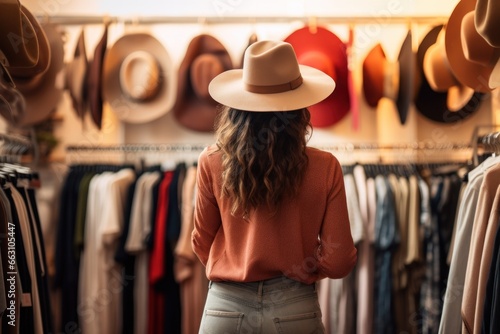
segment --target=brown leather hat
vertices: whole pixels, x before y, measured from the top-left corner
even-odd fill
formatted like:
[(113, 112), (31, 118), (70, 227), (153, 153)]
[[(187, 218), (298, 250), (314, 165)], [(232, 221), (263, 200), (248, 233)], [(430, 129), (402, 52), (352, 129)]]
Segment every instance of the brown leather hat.
[(108, 24), (105, 24), (103, 34), (94, 51), (94, 55), (89, 67), (87, 79), (87, 86), (89, 102), (90, 112), (93, 121), (97, 128), (101, 130), (102, 124), (103, 105), (102, 88), (102, 73), (105, 54), (107, 46), (108, 36)]
[(15, 125), (21, 127), (32, 125), (40, 122), (48, 118), (55, 110), (62, 96), (64, 88), (64, 44), (60, 27), (54, 24), (43, 24), (41, 26), (49, 42), (50, 52), (50, 63), (46, 71), (28, 78), (23, 78), (13, 77), (17, 87), (24, 97), (26, 102), (26, 108), (25, 112)]
[(177, 121), (186, 128), (196, 131), (203, 132), (210, 132), (214, 130), (214, 124), (217, 113), (217, 102), (208, 94), (208, 86), (210, 82), (214, 77), (223, 72), (233, 68), (232, 61), (228, 52), (221, 42), (211, 35), (204, 34), (196, 36), (192, 39), (188, 46), (183, 60), (178, 71), (178, 86), (176, 102), (173, 109), (174, 115)]
[[(22, 5), (17, 9), (13, 9), (16, 7), (11, 0), (0, 3), (0, 35), (6, 36), (0, 40), (0, 49), (4, 54), (7, 60), (6, 66), (13, 77), (20, 78), (32, 78), (37, 75), (41, 75), (47, 70), (51, 60), (51, 56), (49, 42), (45, 34), (43, 29), (33, 14)], [(2, 34), (5, 29), (7, 30)]]
[(24, 69), (31, 68), (37, 64), (39, 55), (39, 42), (33, 24), (39, 25), (36, 21), (32, 22), (26, 14), (30, 12), (21, 6), (19, 0), (5, 0), (0, 3), (0, 36), (3, 36), (0, 40), (0, 50), (6, 57), (6, 66), (9, 70), (18, 69)]
[(367, 55), (366, 55), (362, 65), (363, 89), (363, 93), (365, 100), (370, 107), (375, 108), (377, 107), (378, 103), (384, 96), (384, 82), (385, 70), (387, 59), (381, 44), (377, 43), (374, 47), (371, 48)]
[(88, 61), (86, 52), (84, 28), (82, 28), (76, 45), (72, 61), (66, 65), (66, 87), (68, 91), (72, 102), (73, 108), (78, 118), (83, 122), (88, 106), (86, 80), (88, 68)]

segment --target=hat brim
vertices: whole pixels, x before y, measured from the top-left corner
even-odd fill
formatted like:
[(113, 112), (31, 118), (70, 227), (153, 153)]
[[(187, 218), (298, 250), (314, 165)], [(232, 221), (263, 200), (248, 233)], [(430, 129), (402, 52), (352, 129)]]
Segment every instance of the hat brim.
[(491, 75), (489, 79), (489, 86), (491, 89), (495, 89), (498, 87), (500, 87), (500, 58), (499, 58), (496, 63), (491, 73)]
[(299, 65), (300, 71), (303, 78), (303, 83), (296, 89), (280, 93), (270, 94), (260, 94), (247, 91), (242, 78), (243, 74), (243, 70), (239, 69), (232, 70), (222, 73), (213, 79), (209, 85), (209, 93), (216, 101), (223, 105), (236, 109), (248, 111), (263, 112), (275, 112), (288, 111), (306, 108), (323, 100), (331, 94), (335, 88), (335, 83), (332, 78), (320, 70), (304, 65)]

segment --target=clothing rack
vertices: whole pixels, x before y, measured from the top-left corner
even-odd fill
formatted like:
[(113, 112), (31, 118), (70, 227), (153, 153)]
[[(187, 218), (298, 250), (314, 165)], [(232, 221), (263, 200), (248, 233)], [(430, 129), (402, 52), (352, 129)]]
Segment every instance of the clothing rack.
[[(343, 151), (347, 152), (357, 150), (456, 150), (471, 149), (470, 143), (444, 143), (422, 142), (410, 142), (412, 143), (390, 144), (364, 143), (341, 143), (329, 145), (311, 145), (309, 146), (328, 151)], [(186, 144), (177, 143), (173, 144), (131, 144), (99, 145), (94, 146), (86, 145), (71, 145), (66, 147), (67, 152), (89, 151), (106, 152), (183, 152), (200, 152), (209, 145), (207, 144)]]
[(168, 165), (169, 162), (181, 161), (191, 163), (196, 163), (199, 155), (204, 148), (208, 146), (207, 144), (169, 143), (171, 144), (125, 144), (103, 145), (71, 145), (66, 147), (66, 159), (69, 164), (77, 162), (83, 163), (96, 162), (109, 162), (122, 163), (127, 162), (140, 163), (141, 168), (149, 164), (155, 164), (160, 162)]
[(5, 163), (12, 163), (17, 164), (21, 163), (22, 156), (26, 154), (31, 150), (32, 146), (31, 142), (27, 139), (21, 136), (12, 134), (0, 133), (0, 162)]
[(100, 152), (128, 152), (126, 153), (143, 152), (159, 153), (166, 152), (201, 152), (208, 145), (202, 144), (178, 144), (128, 144), (106, 145), (93, 146), (77, 145), (71, 145), (66, 147), (66, 152), (83, 152), (87, 151)]
[(467, 150), (471, 149), (471, 145), (467, 143), (444, 143), (422, 142), (410, 142), (412, 143), (392, 144), (362, 143), (345, 143), (323, 146), (314, 146), (320, 149), (328, 151), (347, 152), (358, 150), (377, 150), (381, 151), (386, 150), (413, 150), (417, 151), (426, 150), (430, 151), (435, 150), (441, 151), (446, 150)]
[(246, 24), (269, 23), (280, 23), (299, 22), (319, 24), (347, 24), (351, 25), (360, 24), (386, 23), (391, 24), (409, 24), (413, 23), (422, 24), (434, 24), (447, 22), (449, 17), (445, 16), (399, 16), (395, 15), (379, 16), (324, 16), (320, 17), (312, 16), (262, 16), (258, 17), (238, 16), (211, 16), (207, 17), (187, 16), (145, 16), (129, 17), (98, 15), (92, 16), (54, 15), (49, 17), (45, 16), (39, 16), (39, 20), (48, 20), (53, 23), (67, 25), (75, 25), (112, 23), (149, 24)]
[(472, 147), (469, 143), (439, 143), (431, 141), (421, 141), (419, 142), (414, 142), (391, 144), (365, 143), (342, 143), (327, 145), (312, 146), (322, 150), (330, 152), (336, 156), (342, 164), (361, 163), (416, 163), (418, 162), (427, 164), (433, 162), (449, 163), (451, 161), (457, 161), (470, 163), (470, 151)]
[[(500, 125), (494, 124), (490, 125), (479, 125), (475, 127), (473, 133), (471, 141), (471, 146), (473, 150), (472, 154), (472, 158), (474, 166), (477, 166), (479, 163), (479, 150), (482, 149), (482, 151), (492, 153), (500, 153), (500, 132), (491, 131), (491, 128), (495, 130), (500, 128)], [(485, 134), (480, 134), (481, 129), (490, 129), (490, 131)]]
[[(390, 158), (389, 153), (395, 153), (394, 159), (386, 159), (389, 161), (407, 159), (425, 161), (431, 160), (427, 158), (435, 157), (435, 153), (439, 153), (439, 158), (443, 158), (442, 152), (446, 152), (455, 154), (459, 151), (466, 152), (468, 161), (470, 158), (470, 152), (471, 146), (467, 143), (445, 143), (423, 142), (410, 142), (412, 143), (388, 144), (366, 143), (339, 143), (324, 145), (308, 145), (318, 149), (330, 152), (336, 155), (340, 158), (344, 154), (351, 159), (359, 159), (358, 153), (375, 153), (377, 162), (382, 162), (383, 158)], [(195, 159), (208, 144), (194, 144), (172, 143), (170, 144), (132, 144), (98, 145), (93, 146), (77, 145), (66, 146), (66, 150), (71, 161), (73, 156), (80, 157), (84, 161), (88, 160), (83, 154), (91, 154), (87, 157), (91, 160), (99, 160), (98, 153), (104, 153), (108, 161), (114, 157), (127, 160), (136, 160), (139, 158), (144, 162), (149, 157), (163, 158), (165, 154), (174, 155), (178, 153), (185, 155), (192, 153), (191, 158)]]

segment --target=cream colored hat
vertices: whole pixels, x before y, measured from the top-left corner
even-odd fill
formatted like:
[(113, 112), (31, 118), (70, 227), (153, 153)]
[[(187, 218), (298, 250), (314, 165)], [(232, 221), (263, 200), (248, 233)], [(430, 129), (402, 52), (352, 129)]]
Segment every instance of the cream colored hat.
[(169, 112), (175, 101), (176, 84), (170, 55), (158, 39), (147, 33), (136, 33), (125, 35), (118, 39), (106, 53), (103, 68), (103, 95), (105, 100), (119, 119), (128, 123), (143, 123), (153, 121)]
[(230, 70), (222, 73), (215, 77), (209, 85), (209, 94), (218, 102), (229, 107), (246, 111), (267, 112), (286, 111), (295, 110), (311, 106), (321, 101), (330, 95), (336, 87), (333, 79), (322, 71), (309, 66), (299, 65), (293, 47), (288, 43), (280, 41), (258, 41), (247, 48), (244, 55), (244, 64), (243, 69)]

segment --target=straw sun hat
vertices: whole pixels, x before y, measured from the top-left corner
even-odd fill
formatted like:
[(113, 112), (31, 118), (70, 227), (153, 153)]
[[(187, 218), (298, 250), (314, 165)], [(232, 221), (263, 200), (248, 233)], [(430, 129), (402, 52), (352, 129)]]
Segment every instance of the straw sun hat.
[(288, 43), (280, 41), (258, 41), (248, 47), (244, 55), (244, 64), (243, 69), (235, 69), (224, 72), (215, 77), (209, 84), (209, 94), (218, 102), (226, 106), (240, 110), (260, 112), (275, 112), (295, 110), (308, 107), (321, 101), (330, 95), (336, 86), (333, 79), (322, 71), (306, 65), (299, 65), (293, 47)]

